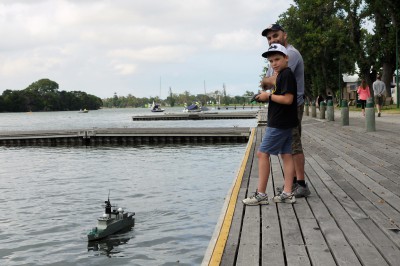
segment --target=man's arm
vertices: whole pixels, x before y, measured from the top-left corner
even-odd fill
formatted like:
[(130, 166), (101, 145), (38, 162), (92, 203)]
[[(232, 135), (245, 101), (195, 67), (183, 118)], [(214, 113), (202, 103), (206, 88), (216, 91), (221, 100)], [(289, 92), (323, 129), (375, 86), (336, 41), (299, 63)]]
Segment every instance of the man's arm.
[(279, 73), (274, 73), (272, 76), (268, 77), (264, 77), (260, 82), (260, 87), (265, 90), (270, 89), (271, 89), (275, 86), (276, 82), (277, 74)]

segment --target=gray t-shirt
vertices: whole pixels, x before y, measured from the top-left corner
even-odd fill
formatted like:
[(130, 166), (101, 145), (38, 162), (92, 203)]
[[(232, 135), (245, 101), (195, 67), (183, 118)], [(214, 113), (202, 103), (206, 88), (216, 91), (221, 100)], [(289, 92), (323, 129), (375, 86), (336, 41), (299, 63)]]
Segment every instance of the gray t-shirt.
[(376, 80), (373, 84), (373, 86), (374, 96), (383, 95), (384, 95), (386, 88), (386, 87), (383, 81), (379, 80)]
[[(293, 45), (287, 44), (286, 48), (288, 52), (289, 59), (288, 66), (291, 69), (295, 76), (297, 85), (297, 104), (298, 106), (304, 103), (304, 66), (303, 59), (301, 55), (297, 49), (292, 46)], [(266, 77), (269, 77), (273, 75), (273, 70), (270, 66), (266, 74)]]

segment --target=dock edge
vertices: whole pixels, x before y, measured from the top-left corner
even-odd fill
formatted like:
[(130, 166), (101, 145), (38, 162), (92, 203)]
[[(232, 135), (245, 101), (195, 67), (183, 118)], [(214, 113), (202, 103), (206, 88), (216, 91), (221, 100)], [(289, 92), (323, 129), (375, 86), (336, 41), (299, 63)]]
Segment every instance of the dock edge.
[(241, 164), (235, 179), (225, 198), (225, 201), (222, 208), (221, 213), (212, 236), (201, 265), (204, 266), (209, 265), (213, 266), (220, 265), (223, 253), (229, 233), (232, 222), (233, 216), (235, 210), (237, 199), (245, 170), (250, 152), (253, 144), (253, 141), (256, 129), (252, 127), (251, 132)]

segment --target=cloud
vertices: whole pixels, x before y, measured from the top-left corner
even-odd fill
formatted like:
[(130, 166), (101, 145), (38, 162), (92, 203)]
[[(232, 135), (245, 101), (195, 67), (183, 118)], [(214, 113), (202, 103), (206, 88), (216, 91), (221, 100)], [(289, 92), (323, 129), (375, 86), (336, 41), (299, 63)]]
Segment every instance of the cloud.
[(109, 84), (118, 84), (119, 95), (135, 86), (135, 96), (146, 97), (154, 87), (154, 75), (163, 77), (167, 86), (191, 90), (194, 94), (198, 86), (206, 79), (210, 87), (217, 86), (225, 82), (239, 91), (243, 84), (256, 83), (263, 61), (260, 55), (266, 47), (265, 41), (260, 34), (265, 25), (275, 22), (279, 15), (289, 7), (292, 1), (254, 0), (245, 1), (233, 0), (184, 0), (149, 1), (145, 0), (39, 0), (35, 1), (23, 0), (1, 0), (0, 5), (0, 23), (7, 26), (0, 27), (0, 35), (4, 37), (0, 43), (0, 91), (12, 88), (18, 89), (43, 77), (55, 77), (61, 88), (65, 85), (70, 89), (85, 87), (86, 92), (103, 97), (109, 96), (110, 91)]

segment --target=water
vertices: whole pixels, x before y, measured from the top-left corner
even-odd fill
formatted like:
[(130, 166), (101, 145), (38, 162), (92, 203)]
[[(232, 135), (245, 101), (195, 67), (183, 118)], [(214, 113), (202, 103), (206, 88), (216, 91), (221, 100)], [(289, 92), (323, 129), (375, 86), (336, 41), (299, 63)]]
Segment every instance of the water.
[[(89, 111), (89, 113), (80, 113), (76, 111), (62, 112), (44, 112), (22, 113), (0, 113), (0, 131), (10, 131), (29, 130), (46, 129), (50, 130), (65, 129), (79, 129), (106, 128), (133, 128), (137, 127), (141, 128), (146, 127), (223, 127), (242, 126), (246, 127), (256, 126), (256, 119), (230, 120), (201, 120), (161, 121), (132, 121), (132, 115), (162, 115), (165, 113), (151, 113), (149, 109), (143, 108), (128, 108), (124, 109), (104, 109), (93, 111)], [(166, 113), (182, 112), (182, 108), (178, 107), (174, 108), (167, 108)], [(226, 112), (226, 110), (221, 110), (218, 112)], [(237, 112), (243, 111), (242, 109), (238, 109)], [(249, 111), (249, 108), (244, 111)]]
[[(236, 174), (245, 151), (245, 143), (224, 145), (178, 145), (118, 147), (0, 147), (0, 212), (0, 265), (199, 265), (211, 238), (227, 192)], [(161, 126), (156, 122), (137, 123), (130, 120), (136, 109), (114, 109), (92, 112), (92, 117), (72, 112), (56, 112), (33, 114), (0, 114), (1, 130), (45, 129), (100, 127), (110, 127)], [(88, 244), (86, 234), (96, 223), (96, 218), (104, 212), (102, 205), (111, 189), (111, 202), (136, 213), (136, 224), (134, 228), (93, 244)], [(241, 126), (251, 126), (252, 120), (229, 120), (216, 122), (213, 126), (228, 126), (237, 123)], [(200, 121), (169, 121), (168, 126), (202, 126)]]

